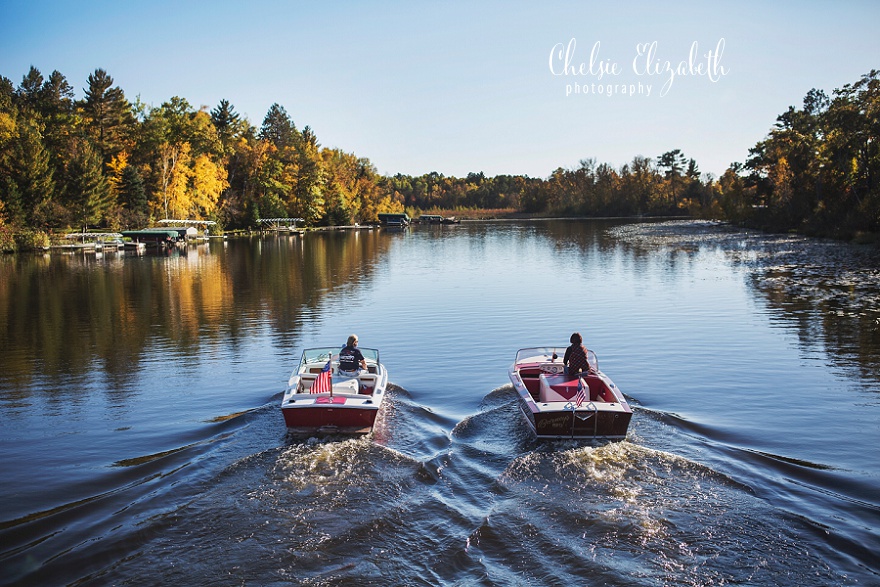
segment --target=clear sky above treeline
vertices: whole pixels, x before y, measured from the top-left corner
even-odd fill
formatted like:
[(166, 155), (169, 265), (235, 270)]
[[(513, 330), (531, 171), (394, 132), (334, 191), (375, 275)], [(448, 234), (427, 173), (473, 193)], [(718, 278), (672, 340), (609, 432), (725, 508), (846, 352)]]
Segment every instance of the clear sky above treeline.
[(6, 0), (0, 10), (0, 73), (18, 84), (32, 64), (46, 76), (57, 68), (81, 96), (89, 73), (104, 67), (128, 96), (156, 106), (176, 95), (212, 109), (224, 97), (258, 127), (273, 101), (283, 105), (299, 128), (309, 124), (322, 144), (370, 158), (381, 173), (418, 175), (432, 171), (461, 177), (472, 171), (546, 177), (557, 167), (575, 167), (580, 159), (592, 158), (618, 166), (638, 155), (653, 157), (676, 148), (698, 161), (702, 171), (719, 175), (732, 161), (744, 161), (749, 148), (764, 137), (780, 113), (800, 103), (811, 87), (831, 92), (880, 66), (880, 2), (552, 2), (226, 2), (66, 2), (58, 0)]

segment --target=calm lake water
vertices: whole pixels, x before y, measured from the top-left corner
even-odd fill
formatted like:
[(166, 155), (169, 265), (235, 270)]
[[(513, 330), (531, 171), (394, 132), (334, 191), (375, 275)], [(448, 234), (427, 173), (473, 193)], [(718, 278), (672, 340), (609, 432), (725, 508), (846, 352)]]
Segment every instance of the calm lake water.
[[(880, 585), (880, 256), (877, 249), (785, 236), (756, 234), (699, 222), (571, 221), (484, 223), (217, 241), (166, 254), (0, 256), (0, 584), (45, 585), (756, 585)], [(519, 347), (565, 344), (576, 329), (635, 408), (628, 441), (613, 444), (539, 443), (529, 436), (506, 371)], [(279, 406), (282, 389), (305, 347), (343, 344), (355, 332), (364, 346), (379, 348), (393, 385), (376, 430), (369, 438), (288, 439)]]

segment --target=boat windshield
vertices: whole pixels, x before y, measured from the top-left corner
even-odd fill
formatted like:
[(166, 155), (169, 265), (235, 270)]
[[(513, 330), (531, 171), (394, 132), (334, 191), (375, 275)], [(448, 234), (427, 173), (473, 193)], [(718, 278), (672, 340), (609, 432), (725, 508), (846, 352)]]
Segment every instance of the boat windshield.
[[(528, 362), (541, 362), (550, 361), (554, 353), (558, 356), (556, 360), (562, 361), (567, 347), (539, 347), (520, 349), (516, 355), (515, 363)], [(588, 349), (587, 354), (589, 364), (594, 370), (598, 370), (598, 359), (596, 355), (593, 351)]]
[[(324, 347), (322, 348), (315, 348), (305, 349), (303, 354), (302, 363), (316, 363), (338, 358), (338, 354), (342, 347)], [(379, 363), (379, 351), (376, 349), (358, 347), (365, 359), (369, 363)]]
[(550, 360), (554, 351), (561, 359), (564, 354), (565, 350), (564, 348), (549, 347), (538, 347), (534, 348), (529, 348), (521, 349), (517, 352), (515, 361), (518, 363), (528, 359), (532, 359), (536, 361)]

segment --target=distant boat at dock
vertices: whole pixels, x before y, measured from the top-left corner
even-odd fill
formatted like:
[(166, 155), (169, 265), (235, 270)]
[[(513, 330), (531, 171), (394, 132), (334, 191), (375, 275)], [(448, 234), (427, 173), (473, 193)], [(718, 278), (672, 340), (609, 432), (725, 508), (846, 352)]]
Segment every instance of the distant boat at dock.
[(145, 246), (160, 247), (169, 247), (174, 246), (180, 241), (185, 240), (185, 236), (181, 236), (180, 231), (173, 229), (151, 228), (129, 231), (122, 231), (121, 235), (125, 238), (130, 239), (132, 242), (144, 244)]
[(461, 221), (455, 217), (443, 217), (442, 215), (426, 214), (422, 214), (413, 221), (422, 224), (459, 224)]
[(404, 227), (410, 225), (412, 219), (405, 213), (379, 213), (378, 217), (382, 225), (389, 227)]

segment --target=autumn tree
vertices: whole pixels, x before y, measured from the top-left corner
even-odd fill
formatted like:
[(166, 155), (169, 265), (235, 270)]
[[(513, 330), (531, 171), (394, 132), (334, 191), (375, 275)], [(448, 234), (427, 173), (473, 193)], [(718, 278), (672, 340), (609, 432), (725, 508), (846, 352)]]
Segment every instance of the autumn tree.
[[(192, 214), (214, 214), (219, 194), (214, 193), (215, 181), (220, 181), (215, 185), (225, 185), (226, 173), (218, 171), (216, 158), (221, 148), (221, 143), (210, 117), (204, 110), (194, 111), (184, 98), (174, 97), (157, 108), (151, 109), (144, 123), (144, 132), (151, 156), (156, 191), (151, 201), (152, 210), (165, 218), (176, 216), (188, 217)], [(199, 192), (193, 192), (191, 182), (198, 176)], [(193, 168), (197, 161), (199, 165), (199, 173)]]
[(190, 190), (191, 195), (188, 209), (183, 212), (184, 217), (194, 217), (209, 218), (214, 216), (221, 193), (228, 187), (226, 169), (207, 154), (203, 153), (197, 156), (193, 163)]
[(24, 221), (24, 211), (22, 206), (21, 197), (14, 174), (15, 170), (15, 161), (13, 155), (14, 146), (18, 137), (17, 110), (14, 105), (15, 92), (12, 82), (7, 78), (0, 75), (0, 202), (3, 206), (3, 216), (6, 223), (18, 223)]
[(382, 190), (376, 169), (368, 159), (334, 149), (323, 149), (322, 153), (324, 173), (324, 198), (326, 205), (324, 222), (333, 225), (345, 225), (376, 221), (379, 213), (390, 212), (403, 212), (403, 206), (392, 201), (389, 195)]

